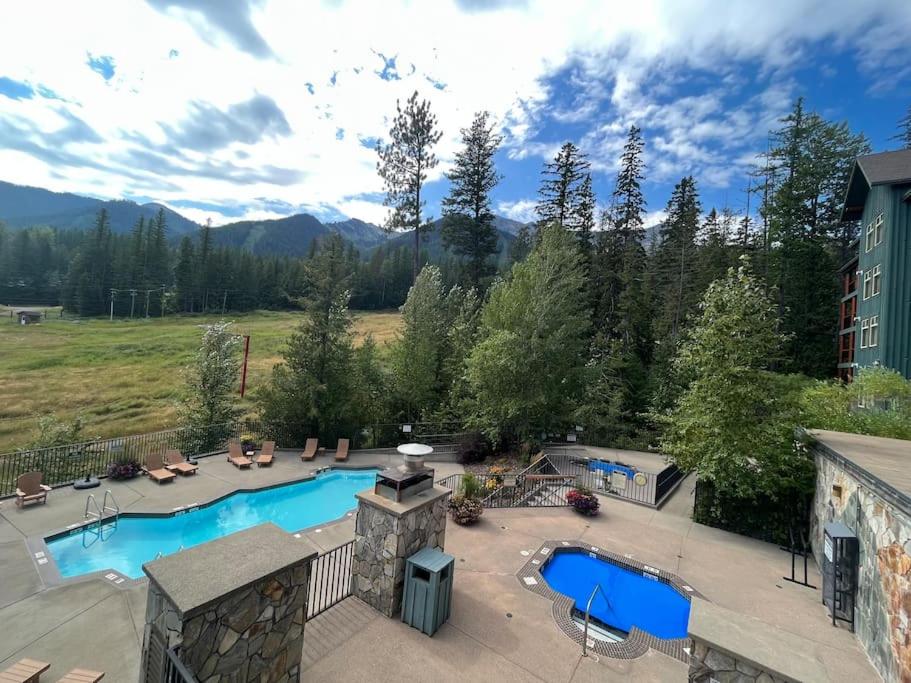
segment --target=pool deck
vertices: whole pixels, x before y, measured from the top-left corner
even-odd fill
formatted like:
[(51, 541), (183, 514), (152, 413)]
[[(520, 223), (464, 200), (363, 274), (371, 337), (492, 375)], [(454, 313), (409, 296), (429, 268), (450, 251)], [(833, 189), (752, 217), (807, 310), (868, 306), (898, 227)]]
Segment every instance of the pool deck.
[[(316, 681), (426, 680), (431, 671), (435, 680), (572, 681), (686, 681), (686, 665), (654, 651), (633, 661), (581, 656), (580, 648), (562, 633), (552, 619), (552, 602), (523, 588), (516, 575), (543, 541), (554, 539), (581, 540), (677, 574), (713, 602), (812, 640), (816, 657), (833, 681), (880, 681), (852, 633), (830, 626), (818, 592), (781, 580), (789, 570), (789, 556), (775, 546), (699, 525), (690, 521), (693, 481), (688, 478), (660, 511), (602, 497), (602, 514), (586, 519), (565, 508), (486, 510), (479, 524), (468, 529), (448, 524), (445, 549), (457, 558), (452, 617), (432, 639), (379, 613), (351, 597), (306, 624), (302, 679)], [(25, 539), (57, 530), (81, 519), (87, 493), (66, 489), (52, 491), (47, 505), (18, 510), (10, 499), (0, 502), (0, 670), (25, 656), (53, 663), (49, 680), (76, 666), (107, 671), (106, 681), (137, 681), (146, 596), (145, 580), (116, 584), (102, 577), (72, 580), (49, 588), (43, 584)], [(123, 510), (164, 513), (179, 505), (211, 499), (239, 488), (263, 486), (302, 478), (312, 469), (330, 464), (331, 457), (321, 456), (312, 464), (301, 463), (294, 453), (279, 453), (274, 467), (239, 471), (219, 457), (201, 460), (200, 475), (159, 486), (144, 478), (123, 482), (104, 482), (100, 491), (110, 487)], [(320, 549), (328, 549), (353, 538), (353, 517), (304, 534)], [(385, 466), (392, 456), (352, 454), (349, 466)], [(439, 478), (462, 470), (456, 463), (433, 463)], [(811, 563), (811, 582), (819, 586), (819, 574)]]

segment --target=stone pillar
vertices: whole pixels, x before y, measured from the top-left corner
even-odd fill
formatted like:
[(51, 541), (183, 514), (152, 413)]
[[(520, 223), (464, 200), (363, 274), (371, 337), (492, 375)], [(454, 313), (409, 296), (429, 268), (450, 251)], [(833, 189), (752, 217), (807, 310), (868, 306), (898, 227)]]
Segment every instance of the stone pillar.
[(148, 596), (140, 682), (156, 683), (168, 649), (179, 645), (179, 661), (202, 683), (220, 681), (289, 683), (299, 681), (307, 605), (310, 564), (318, 553), (306, 540), (296, 539), (269, 522), (148, 563), (142, 568), (150, 580)]
[(419, 550), (426, 547), (443, 549), (450, 491), (438, 485), (397, 503), (374, 493), (370, 490), (355, 494), (359, 502), (356, 522), (354, 554), (352, 569), (352, 593), (388, 617), (394, 617), (400, 612), (403, 592), (405, 560)]

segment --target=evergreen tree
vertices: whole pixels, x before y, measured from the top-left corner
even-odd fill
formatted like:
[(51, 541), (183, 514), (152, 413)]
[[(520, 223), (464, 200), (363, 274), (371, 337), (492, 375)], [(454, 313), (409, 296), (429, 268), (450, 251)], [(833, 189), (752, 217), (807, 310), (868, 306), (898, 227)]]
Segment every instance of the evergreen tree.
[(423, 208), (426, 202), (422, 199), (421, 192), (428, 173), (439, 163), (432, 149), (442, 137), (442, 132), (437, 130), (437, 118), (431, 113), (429, 100), (418, 101), (418, 94), (416, 90), (408, 100), (403, 110), (398, 100), (396, 104), (397, 113), (390, 131), (390, 143), (377, 145), (378, 160), (377, 169), (384, 182), (385, 193), (384, 204), (392, 209), (387, 224), (388, 229), (406, 228), (414, 231), (414, 244), (412, 269), (413, 281), (417, 279), (419, 269), (420, 247), (420, 235), (425, 226), (422, 216)]
[(140, 216), (131, 233), (131, 253), (130, 276), (130, 284), (133, 288), (148, 285), (146, 273), (146, 255), (145, 220), (143, 216)]
[[(148, 282), (150, 286), (159, 286), (168, 287), (171, 283), (170, 254), (167, 244), (167, 233), (166, 216), (162, 207), (148, 230), (147, 253), (146, 257)], [(159, 307), (158, 314), (163, 313), (160, 309), (161, 299), (156, 303)]]
[(909, 107), (908, 111), (898, 124), (898, 133), (891, 138), (898, 141), (904, 149), (911, 149), (911, 107)]
[(490, 193), (502, 177), (495, 170), (493, 158), (503, 138), (494, 133), (494, 126), (489, 123), (489, 112), (477, 112), (470, 128), (461, 130), (463, 149), (456, 153), (453, 170), (447, 176), (451, 184), (449, 194), (442, 202), (444, 219), (441, 232), (444, 246), (452, 248), (455, 253), (468, 259), (471, 284), (476, 287), (490, 271), (489, 259), (497, 250), (498, 238), (490, 203)]
[(484, 432), (492, 440), (534, 437), (544, 431), (565, 428), (570, 424), (583, 383), (589, 315), (582, 295), (585, 281), (581, 259), (574, 237), (555, 223), (541, 227), (537, 244), (527, 259), (513, 266), (509, 280), (494, 284), (481, 314), (479, 341), (468, 357), (466, 375), (472, 396), (468, 417), (469, 426)]
[(661, 226), (659, 243), (656, 255), (656, 291), (659, 307), (656, 334), (660, 339), (666, 336), (676, 337), (687, 313), (694, 307), (701, 293), (696, 290), (695, 269), (696, 243), (701, 207), (695, 181), (692, 176), (687, 176), (677, 183), (666, 207), (666, 217)]
[(302, 302), (306, 312), (282, 354), (283, 362), (273, 368), (271, 381), (264, 387), (259, 396), (263, 419), (270, 424), (283, 426), (291, 437), (301, 441), (314, 434), (328, 442), (340, 437), (348, 437), (358, 429), (362, 408), (355, 403), (357, 395), (353, 385), (356, 380), (351, 319), (348, 309), (349, 282), (344, 264), (344, 248), (339, 235), (332, 235), (323, 244), (318, 254), (307, 263), (308, 295)]
[(542, 179), (539, 191), (539, 200), (536, 209), (541, 224), (555, 223), (569, 230), (578, 230), (583, 227), (583, 216), (582, 209), (583, 199), (582, 190), (590, 165), (585, 156), (573, 143), (567, 142), (561, 148), (552, 162), (547, 162), (542, 172)]
[(612, 228), (618, 232), (623, 246), (631, 239), (641, 242), (644, 236), (643, 231), (646, 202), (640, 186), (644, 178), (644, 162), (642, 158), (644, 147), (640, 129), (633, 125), (629, 129), (627, 138), (620, 161), (620, 167), (615, 188), (612, 195), (612, 210), (609, 222)]
[(178, 309), (185, 312), (194, 312), (195, 288), (197, 279), (196, 272), (197, 261), (192, 240), (189, 236), (184, 236), (180, 243), (175, 274), (175, 280)]
[(445, 387), (443, 383), (442, 370), (445, 357), (444, 345), (447, 329), (447, 311), (440, 270), (434, 266), (425, 266), (412, 287), (402, 308), (403, 328), (393, 350), (393, 382), (397, 403), (402, 406), (403, 416), (409, 421), (421, 420), (438, 408), (444, 397)]

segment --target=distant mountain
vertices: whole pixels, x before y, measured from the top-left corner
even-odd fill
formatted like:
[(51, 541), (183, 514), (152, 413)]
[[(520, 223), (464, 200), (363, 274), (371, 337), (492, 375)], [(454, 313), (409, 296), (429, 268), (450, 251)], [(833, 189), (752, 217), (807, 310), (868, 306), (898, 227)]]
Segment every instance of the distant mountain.
[(56, 193), (44, 189), (17, 185), (0, 181), (0, 219), (12, 228), (36, 225), (47, 225), (63, 229), (87, 229), (93, 225), (100, 209), (107, 209), (110, 219), (112, 231), (116, 233), (128, 233), (141, 215), (147, 219), (154, 217), (162, 207), (165, 211), (169, 232), (173, 237), (195, 232), (201, 226), (174, 211), (157, 203), (138, 204), (128, 200), (103, 200), (66, 193)]
[[(431, 259), (437, 259), (447, 252), (443, 245), (440, 230), (442, 219), (437, 219), (431, 223), (427, 231), (421, 233), (420, 247), (422, 251), (426, 251)], [(497, 228), (499, 253), (496, 260), (501, 261), (505, 260), (508, 254), (509, 246), (515, 239), (515, 234), (509, 231)], [(402, 247), (412, 247), (414, 243), (414, 235), (413, 230), (392, 234), (385, 244), (389, 247), (395, 248)], [(510, 224), (517, 223), (508, 219), (497, 217), (498, 221), (505, 221)]]
[[(128, 200), (103, 200), (67, 193), (62, 193), (0, 181), (0, 220), (13, 228), (47, 225), (63, 229), (88, 229), (93, 225), (99, 210), (104, 207), (108, 210), (113, 233), (128, 233), (140, 217), (153, 218), (164, 207), (171, 240), (196, 233), (202, 228), (199, 224), (166, 207), (156, 203), (139, 204)], [(310, 214), (298, 214), (271, 220), (233, 222), (212, 229), (215, 245), (244, 249), (262, 255), (307, 256), (314, 239), (323, 239), (334, 231), (353, 244), (365, 258), (381, 245), (410, 247), (414, 241), (412, 232), (388, 233), (378, 226), (356, 219), (324, 223)], [(525, 224), (498, 215), (494, 221), (500, 238), (501, 259), (507, 253), (509, 245)], [(445, 253), (439, 231), (441, 220), (431, 224), (431, 230), (422, 236), (422, 249), (426, 249), (434, 259)]]

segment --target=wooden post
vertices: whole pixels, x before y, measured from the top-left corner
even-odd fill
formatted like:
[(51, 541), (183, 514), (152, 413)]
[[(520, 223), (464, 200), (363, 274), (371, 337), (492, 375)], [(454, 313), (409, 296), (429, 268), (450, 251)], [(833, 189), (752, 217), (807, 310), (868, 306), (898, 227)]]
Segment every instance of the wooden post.
[(244, 335), (244, 353), (242, 373), (242, 378), (240, 390), (240, 394), (241, 398), (244, 398), (247, 373), (247, 369), (250, 340), (250, 335)]

